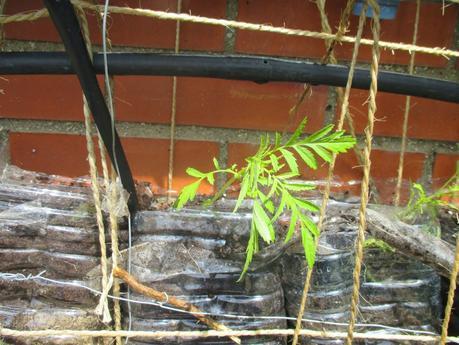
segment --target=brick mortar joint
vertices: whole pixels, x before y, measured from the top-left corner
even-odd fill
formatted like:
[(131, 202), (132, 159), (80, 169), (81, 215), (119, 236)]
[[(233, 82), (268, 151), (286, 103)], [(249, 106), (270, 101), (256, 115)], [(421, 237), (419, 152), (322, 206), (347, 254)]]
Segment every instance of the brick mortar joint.
[[(245, 144), (258, 144), (260, 136), (266, 133), (273, 135), (275, 131), (269, 131), (242, 129), (219, 128), (196, 126), (186, 126), (180, 125), (176, 127), (176, 140), (210, 141), (222, 144), (226, 143)], [(82, 122), (72, 121), (32, 120), (6, 119), (4, 118), (0, 120), (0, 127), (6, 130), (13, 132), (54, 134), (67, 134), (80, 135), (84, 134), (84, 127)], [(129, 122), (117, 122), (117, 128), (121, 137), (143, 138), (154, 139), (169, 139), (170, 132), (170, 126), (166, 124), (134, 123)], [(439, 153), (446, 153), (453, 154), (457, 153), (457, 143), (453, 141), (445, 141), (409, 138), (408, 143), (408, 152), (416, 153), (417, 152), (427, 154), (433, 150)], [(374, 143), (375, 149), (383, 149), (386, 151), (398, 152), (400, 147), (401, 138), (395, 137), (374, 136)], [(362, 135), (357, 135), (358, 140), (361, 140)]]

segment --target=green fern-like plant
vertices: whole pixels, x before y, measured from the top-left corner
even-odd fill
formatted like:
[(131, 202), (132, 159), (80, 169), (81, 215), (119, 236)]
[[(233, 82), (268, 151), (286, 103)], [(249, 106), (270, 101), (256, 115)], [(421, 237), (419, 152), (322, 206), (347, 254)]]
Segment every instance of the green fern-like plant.
[[(345, 152), (355, 145), (356, 141), (354, 137), (346, 135), (344, 131), (333, 131), (333, 125), (329, 125), (309, 136), (303, 136), (303, 132), (307, 122), (305, 117), (293, 134), (287, 139), (282, 138), (281, 134), (276, 133), (273, 142), (268, 134), (261, 137), (260, 145), (256, 154), (245, 159), (245, 165), (241, 167), (234, 165), (229, 168), (221, 168), (217, 160), (213, 159), (215, 170), (208, 172), (202, 172), (194, 168), (188, 168), (186, 172), (197, 180), (183, 188), (177, 199), (175, 206), (180, 209), (188, 202), (194, 200), (200, 185), (204, 180), (214, 186), (216, 174), (225, 173), (230, 177), (219, 191), (207, 204), (211, 204), (223, 195), (227, 188), (236, 183), (240, 183), (240, 188), (234, 211), (238, 210), (244, 199), (253, 199), (251, 230), (246, 252), (246, 258), (241, 277), (245, 274), (255, 253), (259, 250), (260, 237), (265, 242), (269, 244), (276, 240), (275, 222), (284, 211), (290, 212), (290, 221), (285, 241), (289, 241), (292, 237), (298, 224), (308, 265), (312, 267), (315, 260), (315, 238), (320, 235), (317, 227), (307, 212), (318, 212), (318, 207), (309, 201), (294, 194), (314, 189), (312, 184), (291, 181), (300, 175), (298, 160), (303, 161), (310, 169), (318, 169), (317, 156), (326, 162), (331, 162), (333, 155)], [(274, 200), (279, 201), (276, 205)]]
[[(459, 161), (456, 164), (456, 173), (440, 188), (434, 192), (429, 194), (421, 184), (417, 183), (413, 183), (411, 187), (409, 200), (405, 208), (399, 212), (399, 218), (408, 223), (416, 223), (422, 218), (426, 218), (430, 221), (436, 221), (438, 214), (440, 208), (447, 208), (457, 213), (459, 209), (458, 205), (449, 200), (459, 196)], [(440, 237), (440, 231), (439, 227), (431, 224), (424, 224), (423, 228), (430, 233), (429, 228), (435, 229), (433, 234)]]

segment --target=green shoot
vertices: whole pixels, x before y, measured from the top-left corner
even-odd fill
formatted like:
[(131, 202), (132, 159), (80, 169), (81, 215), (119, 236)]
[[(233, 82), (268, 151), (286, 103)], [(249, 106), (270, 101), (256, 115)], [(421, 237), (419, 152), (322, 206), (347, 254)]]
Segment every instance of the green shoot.
[[(273, 143), (268, 135), (261, 137), (260, 145), (256, 154), (245, 159), (245, 165), (239, 168), (235, 165), (226, 169), (222, 169), (214, 157), (214, 163), (216, 170), (205, 173), (192, 168), (187, 169), (188, 174), (198, 179), (182, 189), (175, 206), (180, 209), (188, 202), (194, 200), (200, 184), (205, 180), (214, 186), (215, 175), (219, 173), (225, 173), (231, 176), (210, 202), (210, 204), (222, 196), (228, 187), (235, 183), (240, 183), (240, 188), (234, 211), (237, 211), (245, 199), (253, 199), (251, 230), (246, 252), (246, 259), (241, 277), (245, 274), (255, 254), (259, 249), (259, 238), (269, 244), (276, 240), (275, 221), (285, 212), (289, 212), (291, 217), (285, 241), (289, 241), (299, 228), (308, 266), (312, 267), (315, 260), (315, 240), (319, 233), (316, 225), (307, 213), (317, 212), (319, 208), (309, 201), (295, 195), (299, 192), (308, 191), (314, 189), (313, 185), (302, 182), (292, 181), (293, 178), (297, 178), (301, 175), (298, 162), (302, 161), (311, 169), (317, 169), (319, 157), (326, 162), (330, 162), (334, 154), (342, 153), (353, 147), (356, 142), (354, 137), (347, 135), (342, 131), (333, 131), (333, 125), (327, 126), (309, 136), (302, 136), (307, 121), (306, 117), (291, 136), (284, 140), (280, 134), (276, 132)], [(274, 200), (279, 201), (275, 206)]]
[[(458, 182), (459, 178), (459, 164), (457, 164), (457, 169), (455, 175), (450, 178), (443, 186), (433, 193), (428, 194), (422, 185), (418, 183), (413, 183), (410, 192), (410, 198), (405, 208), (399, 213), (399, 217), (406, 222), (410, 223), (414, 223), (423, 215), (432, 218), (436, 218), (440, 208), (447, 208), (459, 213), (459, 206), (453, 201), (459, 194), (459, 186)], [(435, 234), (439, 236), (441, 234)]]
[(364, 244), (364, 248), (376, 248), (381, 250), (385, 252), (395, 252), (395, 249), (385, 242), (381, 240), (373, 238), (369, 238), (365, 240)]

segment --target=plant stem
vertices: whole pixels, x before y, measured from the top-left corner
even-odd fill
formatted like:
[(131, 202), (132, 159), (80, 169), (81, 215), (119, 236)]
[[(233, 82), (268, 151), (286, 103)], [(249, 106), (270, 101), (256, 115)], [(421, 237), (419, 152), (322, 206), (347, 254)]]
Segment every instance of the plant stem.
[(235, 174), (229, 179), (225, 182), (225, 183), (213, 197), (210, 201), (210, 204), (212, 204), (222, 197), (225, 192), (241, 175), (242, 174)]

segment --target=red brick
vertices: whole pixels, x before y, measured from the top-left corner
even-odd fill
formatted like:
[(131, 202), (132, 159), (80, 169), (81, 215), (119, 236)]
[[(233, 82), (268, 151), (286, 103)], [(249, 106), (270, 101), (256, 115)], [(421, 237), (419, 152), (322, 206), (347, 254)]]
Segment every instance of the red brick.
[[(58, 33), (49, 17), (45, 17), (34, 21), (17, 22), (8, 24), (4, 26), (5, 39), (29, 40), (48, 41), (54, 42), (61, 41)], [(38, 0), (31, 0), (27, 1), (7, 1), (4, 11), (5, 14), (14, 14), (22, 12), (27, 12), (33, 10), (42, 9), (44, 6), (42, 1)]]
[[(264, 24), (297, 29), (306, 29), (316, 31), (320, 31), (321, 27), (319, 14), (316, 6), (312, 1), (292, 0), (287, 3), (280, 1), (249, 0), (251, 1), (239, 1), (238, 21)], [(236, 49), (238, 52), (273, 55), (284, 56), (295, 56), (320, 57), (325, 53), (324, 41), (317, 39), (298, 37), (242, 30), (238, 30), (236, 38)], [(343, 1), (340, 0), (334, 11), (329, 12), (330, 17), (335, 18), (330, 21), (335, 22)]]
[[(382, 200), (389, 203), (393, 199), (399, 159), (399, 153), (379, 150), (373, 150), (371, 157), (372, 164), (371, 169), (371, 174), (375, 181)], [(342, 188), (335, 189), (344, 192), (350, 192), (356, 195), (360, 194), (360, 182), (363, 176), (362, 171), (360, 167), (353, 151), (344, 154), (340, 154), (337, 159), (334, 172), (334, 180), (346, 185)], [(416, 181), (422, 176), (423, 166), (425, 159), (425, 154), (417, 153), (407, 153), (405, 157), (404, 172), (403, 177), (405, 181)], [(229, 164), (235, 163), (241, 166), (244, 164), (244, 158), (253, 154), (257, 150), (255, 145), (231, 143), (228, 148), (228, 160)], [(328, 164), (326, 164), (320, 159), (318, 159), (320, 166), (317, 170), (308, 169), (304, 164), (300, 164), (301, 178), (308, 180), (325, 180), (328, 172)], [(350, 182), (357, 182), (357, 186), (356, 183), (345, 184)]]
[[(422, 2), (420, 16), (417, 45), (431, 47), (441, 47), (452, 48), (457, 17), (459, 6), (449, 6), (445, 8), (445, 16), (442, 15), (442, 3), (436, 3)], [(395, 42), (411, 43), (413, 34), (415, 14), (416, 10), (416, 2), (406, 1), (402, 1), (399, 6), (395, 20), (381, 20), (381, 34), (380, 38), (384, 41)], [(396, 64), (409, 64), (409, 53), (400, 51), (381, 50), (381, 63)], [(448, 60), (442, 57), (426, 54), (417, 53), (415, 59), (415, 65), (442, 67), (446, 66)], [(337, 58), (351, 59), (353, 44), (343, 44), (336, 47)], [(371, 47), (367, 46), (361, 46), (359, 53), (359, 60), (364, 61), (371, 61)], [(358, 16), (352, 16), (349, 35), (355, 35), (358, 23)], [(370, 22), (368, 19), (364, 30), (363, 37), (372, 38)]]
[(459, 155), (455, 154), (436, 154), (435, 159), (433, 170), (433, 183), (435, 187), (440, 187), (449, 179), (456, 173), (456, 170), (459, 159)]
[[(180, 49), (187, 50), (205, 50), (222, 51), (224, 48), (224, 42), (225, 28), (220, 26), (214, 26), (202, 24), (186, 23), (181, 23), (181, 32)], [(206, 17), (226, 19), (226, 0), (214, 0), (210, 2), (199, 0), (184, 0), (182, 6), (182, 12)]]
[[(161, 21), (150, 18), (138, 16), (132, 16), (117, 14), (111, 15), (110, 24), (109, 35), (114, 45), (150, 47), (169, 49), (174, 47), (175, 37), (175, 23), (171, 21)], [(112, 5), (117, 6), (140, 7), (147, 9), (176, 12), (176, 1), (172, 0), (146, 1), (142, 1), (141, 7), (138, 1), (131, 1), (119, 0), (111, 2)], [(101, 31), (97, 30), (98, 34)]]
[(0, 89), (2, 89), (2, 94), (0, 94), (0, 117), (32, 119), (78, 120), (83, 120), (83, 106), (82, 93), (78, 79), (74, 76), (5, 76), (0, 79)]
[[(412, 97), (411, 102), (411, 106), (408, 130), (408, 137), (413, 138), (454, 141), (459, 140), (459, 105), (451, 103), (431, 100), (423, 98)], [(399, 137), (402, 136), (402, 130), (405, 102), (406, 96), (379, 92), (377, 96), (377, 108), (376, 117), (378, 120), (375, 124), (374, 135)], [(351, 93), (350, 106), (350, 110), (354, 118), (357, 133), (362, 133), (367, 123), (367, 106), (366, 101), (368, 97), (368, 91), (361, 91), (355, 90)]]
[[(73, 177), (87, 175), (89, 170), (86, 160), (86, 146), (84, 136), (55, 134), (10, 133), (11, 163), (25, 169)], [(169, 141), (160, 139), (128, 138), (122, 138), (123, 145), (135, 179), (151, 182), (155, 189), (163, 193), (167, 185), (168, 155)], [(205, 171), (212, 169), (212, 157), (218, 157), (218, 145), (214, 143), (195, 141), (178, 141), (176, 144), (173, 188), (179, 190), (186, 184), (191, 183), (194, 179), (186, 175), (185, 170), (189, 165)], [(213, 189), (205, 183), (199, 191), (209, 193)]]
[[(291, 1), (287, 5), (282, 2), (268, 2), (261, 0), (239, 1), (239, 20), (314, 31), (321, 31), (319, 14), (315, 4), (311, 2), (299, 0)], [(321, 57), (325, 51), (323, 40), (309, 38), (293, 37), (276, 34), (239, 30), (237, 35), (236, 48), (239, 52), (285, 56), (299, 56), (315, 58)], [(443, 17), (441, 3), (422, 3), (421, 16), (419, 27), (418, 45), (434, 47), (452, 47), (456, 20), (458, 13), (458, 6), (448, 6)], [(412, 43), (415, 7), (416, 3), (408, 1), (400, 2), (396, 18), (392, 20), (382, 20), (381, 25), (381, 40), (397, 42)], [(328, 3), (326, 8), (330, 24), (334, 30), (337, 26), (341, 12), (347, 2), (343, 0), (336, 0)], [(381, 63), (408, 64), (410, 54), (398, 51), (382, 51)], [(445, 66), (447, 62), (445, 58), (424, 54), (416, 54), (416, 65)], [(337, 57), (341, 59), (350, 59), (353, 47), (351, 43), (336, 46)], [(371, 60), (371, 47), (362, 46), (359, 56), (360, 60), (367, 61)], [(355, 35), (359, 16), (352, 15), (349, 35)], [(367, 21), (363, 36), (367, 38), (371, 38), (370, 20)]]
[(171, 114), (172, 84), (172, 78), (168, 77), (134, 76), (117, 76), (115, 79), (115, 95), (114, 99), (117, 119), (124, 121), (137, 122), (160, 123), (169, 123)]
[[(110, 35), (115, 45), (135, 46), (172, 49), (175, 45), (176, 27), (176, 22), (168, 20), (159, 20), (151, 18), (136, 16), (119, 15), (113, 14)], [(187, 50), (223, 50), (224, 44), (224, 28), (200, 24), (184, 23), (181, 27), (180, 36), (180, 48)], [(193, 0), (185, 0), (182, 5), (182, 12), (197, 15), (218, 18), (224, 18), (226, 14), (226, 2), (223, 0), (208, 2)], [(177, 11), (176, 0), (142, 1), (141, 8), (175, 12)], [(123, 1), (120, 0), (113, 2), (113, 5), (123, 6), (127, 5), (131, 7), (139, 7), (138, 1)]]
[[(109, 29), (109, 35), (114, 45), (119, 45), (170, 49), (174, 48), (176, 23), (169, 20), (160, 20), (138, 16), (114, 14), (109, 17), (108, 25)], [(224, 28), (199, 24), (186, 23), (181, 26), (181, 48), (189, 50), (222, 50), (224, 45)], [(7, 39), (31, 40), (60, 42), (61, 40), (50, 19), (46, 18), (31, 22), (8, 24), (5, 28), (5, 34)], [(182, 6), (182, 12), (217, 18), (224, 18), (226, 13), (226, 4), (224, 0), (217, 0), (210, 3), (196, 0), (185, 0)], [(141, 7), (147, 9), (176, 12), (176, 0), (146, 0), (141, 2), (132, 0), (114, 0), (109, 3), (114, 6)], [(42, 1), (36, 0), (31, 0), (26, 2), (18, 1), (7, 2), (6, 13), (11, 14), (44, 7)], [(91, 33), (91, 40), (96, 44), (101, 44), (101, 32), (94, 14), (90, 13), (88, 20)], [(100, 0), (99, 3), (104, 3)]]
[[(81, 88), (77, 78), (73, 76), (35, 76), (7, 76), (0, 78), (0, 87), (3, 91), (0, 95), (0, 117), (31, 119), (45, 119), (83, 121), (83, 105)], [(159, 123), (169, 123), (171, 108), (172, 78), (165, 77), (119, 76), (115, 78), (115, 92), (114, 99), (117, 119), (123, 121)], [(102, 84), (102, 77), (98, 77), (101, 84)]]
[(298, 121), (305, 116), (309, 116), (309, 124), (307, 130), (312, 131), (322, 125), (327, 98), (327, 87), (314, 87), (312, 96), (305, 101), (293, 122), (288, 120), (290, 108), (295, 105), (303, 89), (302, 84), (288, 83), (269, 83), (260, 85), (252, 82), (242, 81), (228, 81), (215, 79), (195, 78), (180, 78), (178, 82), (177, 95), (177, 123), (187, 125), (198, 125), (214, 127), (239, 128), (270, 130), (283, 130), (287, 127), (293, 129)]

